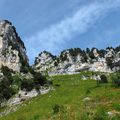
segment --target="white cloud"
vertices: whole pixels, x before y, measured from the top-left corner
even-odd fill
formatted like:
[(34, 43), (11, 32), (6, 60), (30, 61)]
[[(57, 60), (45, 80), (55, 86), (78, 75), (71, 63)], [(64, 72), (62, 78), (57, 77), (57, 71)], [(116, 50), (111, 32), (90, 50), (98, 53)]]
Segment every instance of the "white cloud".
[(29, 56), (35, 57), (41, 49), (42, 50), (48, 50), (54, 53), (59, 47), (59, 49), (63, 47), (61, 46), (68, 44), (69, 40), (71, 40), (71, 38), (77, 34), (81, 34), (88, 30), (90, 27), (92, 25), (98, 20), (105, 16), (107, 12), (112, 9), (116, 9), (120, 4), (120, 0), (116, 0), (112, 1), (113, 0), (107, 0), (107, 2), (105, 1), (99, 2), (95, 2), (91, 4), (84, 6), (83, 7), (78, 9), (71, 17), (67, 17), (61, 21), (55, 24), (50, 26), (50, 27), (43, 30), (44, 31), (39, 31), (39, 32), (33, 35), (29, 38), (25, 38), (27, 48), (32, 48), (32, 50), (30, 49), (28, 49), (28, 52)]

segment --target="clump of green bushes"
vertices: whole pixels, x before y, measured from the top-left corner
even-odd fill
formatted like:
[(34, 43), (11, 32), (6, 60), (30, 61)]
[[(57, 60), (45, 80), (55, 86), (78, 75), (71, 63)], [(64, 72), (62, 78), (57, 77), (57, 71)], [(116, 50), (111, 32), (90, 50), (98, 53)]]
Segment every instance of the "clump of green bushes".
[(13, 83), (12, 74), (14, 72), (7, 67), (3, 66), (1, 69), (1, 70), (3, 74), (3, 76), (0, 76), (0, 101), (1, 103), (4, 99), (8, 99), (17, 92), (15, 90), (12, 86), (12, 81)]
[(99, 86), (101, 84), (108, 83), (108, 79), (106, 75), (102, 74), (101, 76), (100, 74), (100, 80), (97, 80), (97, 86)]
[(108, 120), (109, 118), (108, 114), (107, 113), (107, 112), (104, 107), (99, 107), (95, 113), (92, 119), (95, 120)]
[(100, 83), (108, 83), (107, 77), (103, 74), (100, 76), (101, 81), (100, 79)]
[(112, 75), (111, 77), (112, 81), (112, 85), (116, 87), (120, 87), (120, 71), (117, 72), (113, 74)]
[(28, 79), (24, 78), (21, 82), (21, 87), (22, 91), (24, 89), (27, 91), (31, 91), (34, 87), (34, 81), (32, 79)]
[(27, 77), (20, 75), (22, 74), (16, 73), (14, 72), (7, 67), (6, 66), (2, 66), (1, 71), (2, 74), (3, 72), (3, 75), (0, 75), (0, 103), (2, 103), (2, 101), (7, 100), (15, 94), (21, 89), (22, 90), (30, 91), (35, 88), (38, 92), (40, 88), (40, 86), (44, 86), (44, 85), (49, 83), (46, 78), (45, 76), (44, 76), (40, 73), (35, 72), (32, 68), (28, 67), (25, 72), (24, 75), (27, 71), (28, 74), (28, 72), (32, 74), (31, 75), (34, 77), (27, 79), (29, 78), (25, 78)]
[(58, 104), (54, 104), (52, 108), (53, 110), (53, 114), (56, 114), (60, 112), (64, 112), (65, 110), (64, 106)]

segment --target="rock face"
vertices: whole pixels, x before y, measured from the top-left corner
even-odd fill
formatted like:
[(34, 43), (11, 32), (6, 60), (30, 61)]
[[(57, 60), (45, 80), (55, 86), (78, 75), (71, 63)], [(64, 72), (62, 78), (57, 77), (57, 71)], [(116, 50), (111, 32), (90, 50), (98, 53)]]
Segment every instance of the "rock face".
[(38, 71), (43, 72), (50, 71), (52, 69), (53, 70), (55, 66), (56, 57), (54, 56), (50, 53), (46, 51), (44, 51), (40, 53), (38, 57), (36, 57), (35, 61), (35, 65)]
[(1, 21), (0, 22), (0, 69), (2, 66), (6, 66), (14, 71), (18, 71), (19, 72), (22, 65), (28, 64), (28, 57), (26, 55), (26, 50), (24, 44), (18, 35), (16, 31), (14, 26), (12, 26), (12, 25), (9, 21), (5, 20)]
[(16, 96), (12, 98), (7, 101), (8, 106), (16, 105), (22, 103), (24, 101), (37, 96), (40, 94), (43, 95), (48, 93), (51, 89), (50, 87), (48, 88), (44, 89), (46, 88), (42, 89), (41, 88), (39, 92), (34, 89), (30, 91), (26, 91), (20, 90), (18, 94), (14, 95)]
[(51, 75), (56, 74), (72, 74), (85, 70), (93, 71), (108, 72), (112, 72), (120, 69), (120, 46), (119, 46), (115, 48), (109, 47), (104, 50), (99, 50), (96, 48), (92, 48), (91, 51), (88, 47), (86, 50), (87, 51), (82, 50), (79, 48), (70, 49), (62, 51), (60, 55), (57, 57), (46, 51), (44, 51), (41, 53), (39, 55), (35, 60), (35, 65), (34, 63), (33, 68), (37, 71), (44, 73), (44, 74), (47, 73)]

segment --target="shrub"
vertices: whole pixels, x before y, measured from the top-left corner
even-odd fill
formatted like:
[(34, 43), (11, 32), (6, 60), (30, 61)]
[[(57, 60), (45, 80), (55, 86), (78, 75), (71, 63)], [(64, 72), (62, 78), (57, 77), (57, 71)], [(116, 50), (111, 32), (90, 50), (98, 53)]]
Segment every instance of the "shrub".
[(56, 87), (60, 87), (61, 85), (58, 83), (54, 84)]
[(54, 104), (53, 109), (53, 114), (56, 114), (60, 112), (65, 112), (65, 110), (64, 106), (58, 105), (59, 104)]
[(100, 78), (101, 78), (100, 83), (108, 83), (107, 77), (105, 75), (101, 75)]
[(47, 81), (46, 77), (42, 75), (40, 74), (42, 73), (35, 73), (34, 76), (34, 81), (35, 85), (39, 85), (43, 86)]
[(119, 103), (115, 103), (112, 105), (115, 110), (120, 111), (120, 104)]
[(2, 66), (1, 71), (4, 73), (2, 74), (8, 78), (10, 82), (12, 82), (12, 78), (11, 73), (14, 71), (10, 69), (6, 66)]
[(48, 82), (47, 81), (46, 77), (41, 75), (40, 73), (36, 73), (33, 69), (28, 66), (24, 66), (22, 67), (24, 72), (25, 73), (30, 72), (33, 76), (35, 78), (29, 79), (24, 78), (26, 77), (20, 76), (20, 74), (16, 74), (12, 75), (12, 73), (16, 73), (14, 72), (7, 67), (6, 66), (2, 66), (1, 71), (3, 72), (3, 76), (0, 79), (0, 101), (3, 101), (5, 99), (7, 100), (8, 99), (18, 92), (19, 89), (23, 90), (24, 88), (26, 91), (30, 91), (34, 88), (39, 91), (40, 87), (47, 83), (49, 85), (53, 83), (51, 82), (46, 83)]
[(36, 92), (37, 91), (40, 95), (40, 85), (35, 85)]
[(85, 93), (86, 93), (86, 95), (91, 93), (90, 89), (88, 88)]
[(106, 58), (107, 66), (109, 66), (112, 70), (112, 66), (113, 62), (112, 64), (113, 60), (112, 61), (113, 58), (112, 57), (108, 57)]
[(0, 101), (4, 99), (8, 99), (14, 94), (15, 94), (14, 90), (12, 89), (10, 80), (6, 77), (4, 77), (0, 79)]
[(21, 82), (22, 80), (20, 79), (22, 79), (20, 75), (18, 74), (16, 74), (13, 76), (12, 77), (13, 80), (12, 85), (15, 85), (19, 87), (20, 89)]
[(33, 68), (31, 67), (29, 67), (29, 71), (31, 74), (35, 74), (35, 72)]
[(2, 66), (1, 70), (3, 73), (3, 75), (0, 79), (0, 101), (4, 100), (5, 98), (7, 100), (8, 99), (13, 95), (17, 92), (16, 91), (14, 87), (12, 86), (13, 82), (13, 79), (11, 73), (14, 72), (7, 67), (6, 66)]
[(21, 86), (22, 91), (23, 89), (27, 89), (25, 90), (30, 91), (34, 88), (34, 81), (32, 79), (28, 79), (30, 80), (24, 78), (22, 81)]
[(108, 116), (106, 110), (105, 111), (104, 107), (99, 107), (96, 112), (94, 116), (93, 115), (93, 120), (108, 120)]
[(53, 82), (51, 81), (47, 81), (46, 84), (49, 85), (53, 85)]
[(113, 116), (111, 120), (120, 120), (120, 115), (118, 114), (114, 116)]
[(116, 87), (120, 87), (120, 73), (119, 72), (114, 74), (113, 74), (111, 78), (112, 78), (112, 85)]
[(58, 63), (56, 62), (54, 62), (54, 66), (58, 66)]
[(82, 112), (84, 113), (81, 113), (80, 120), (90, 120), (89, 117), (89, 116), (86, 112)]
[(59, 112), (60, 110), (60, 106), (57, 104), (56, 103), (53, 107), (53, 113), (55, 114)]
[(25, 120), (25, 117), (21, 115), (20, 116), (17, 120)]
[(34, 118), (34, 120), (40, 120), (40, 115), (35, 115)]
[(20, 72), (24, 73), (28, 73), (29, 71), (28, 67), (24, 66), (21, 66), (20, 71)]

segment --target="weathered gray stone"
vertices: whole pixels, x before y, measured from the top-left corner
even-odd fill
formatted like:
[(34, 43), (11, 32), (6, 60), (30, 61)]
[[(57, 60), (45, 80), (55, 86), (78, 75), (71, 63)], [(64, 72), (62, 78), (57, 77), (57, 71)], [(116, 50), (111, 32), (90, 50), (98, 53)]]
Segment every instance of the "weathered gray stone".
[[(101, 57), (100, 54), (97, 49), (93, 49), (93, 54), (95, 58), (92, 59), (88, 54), (89, 53), (85, 53), (87, 57), (87, 61), (82, 60), (84, 59), (84, 58), (82, 54), (78, 52), (78, 54), (74, 55), (73, 56), (70, 52), (70, 50), (66, 50), (61, 53), (58, 57), (53, 57), (53, 55), (51, 53), (44, 51), (40, 54), (39, 55), (36, 59), (36, 64), (34, 65), (34, 69), (39, 72), (46, 73), (50, 75), (65, 74), (73, 74), (77, 73), (81, 71), (86, 71), (103, 72), (107, 72), (109, 73), (120, 69), (120, 51), (117, 52), (117, 53), (113, 50), (115, 49), (109, 48), (109, 49), (107, 48), (105, 52), (104, 56)], [(112, 63), (113, 65), (112, 69), (109, 67), (107, 61), (108, 63), (107, 58), (108, 58), (112, 59)], [(62, 59), (61, 57), (62, 55)]]
[(16, 32), (15, 28), (12, 25), (9, 21), (3, 20), (4, 21), (0, 21), (0, 67), (5, 66), (7, 66), (9, 68), (19, 72), (20, 70), (20, 68), (23, 62), (27, 62), (26, 63), (28, 62), (28, 57), (26, 55), (26, 50), (24, 44), (21, 40), (17, 33)]

